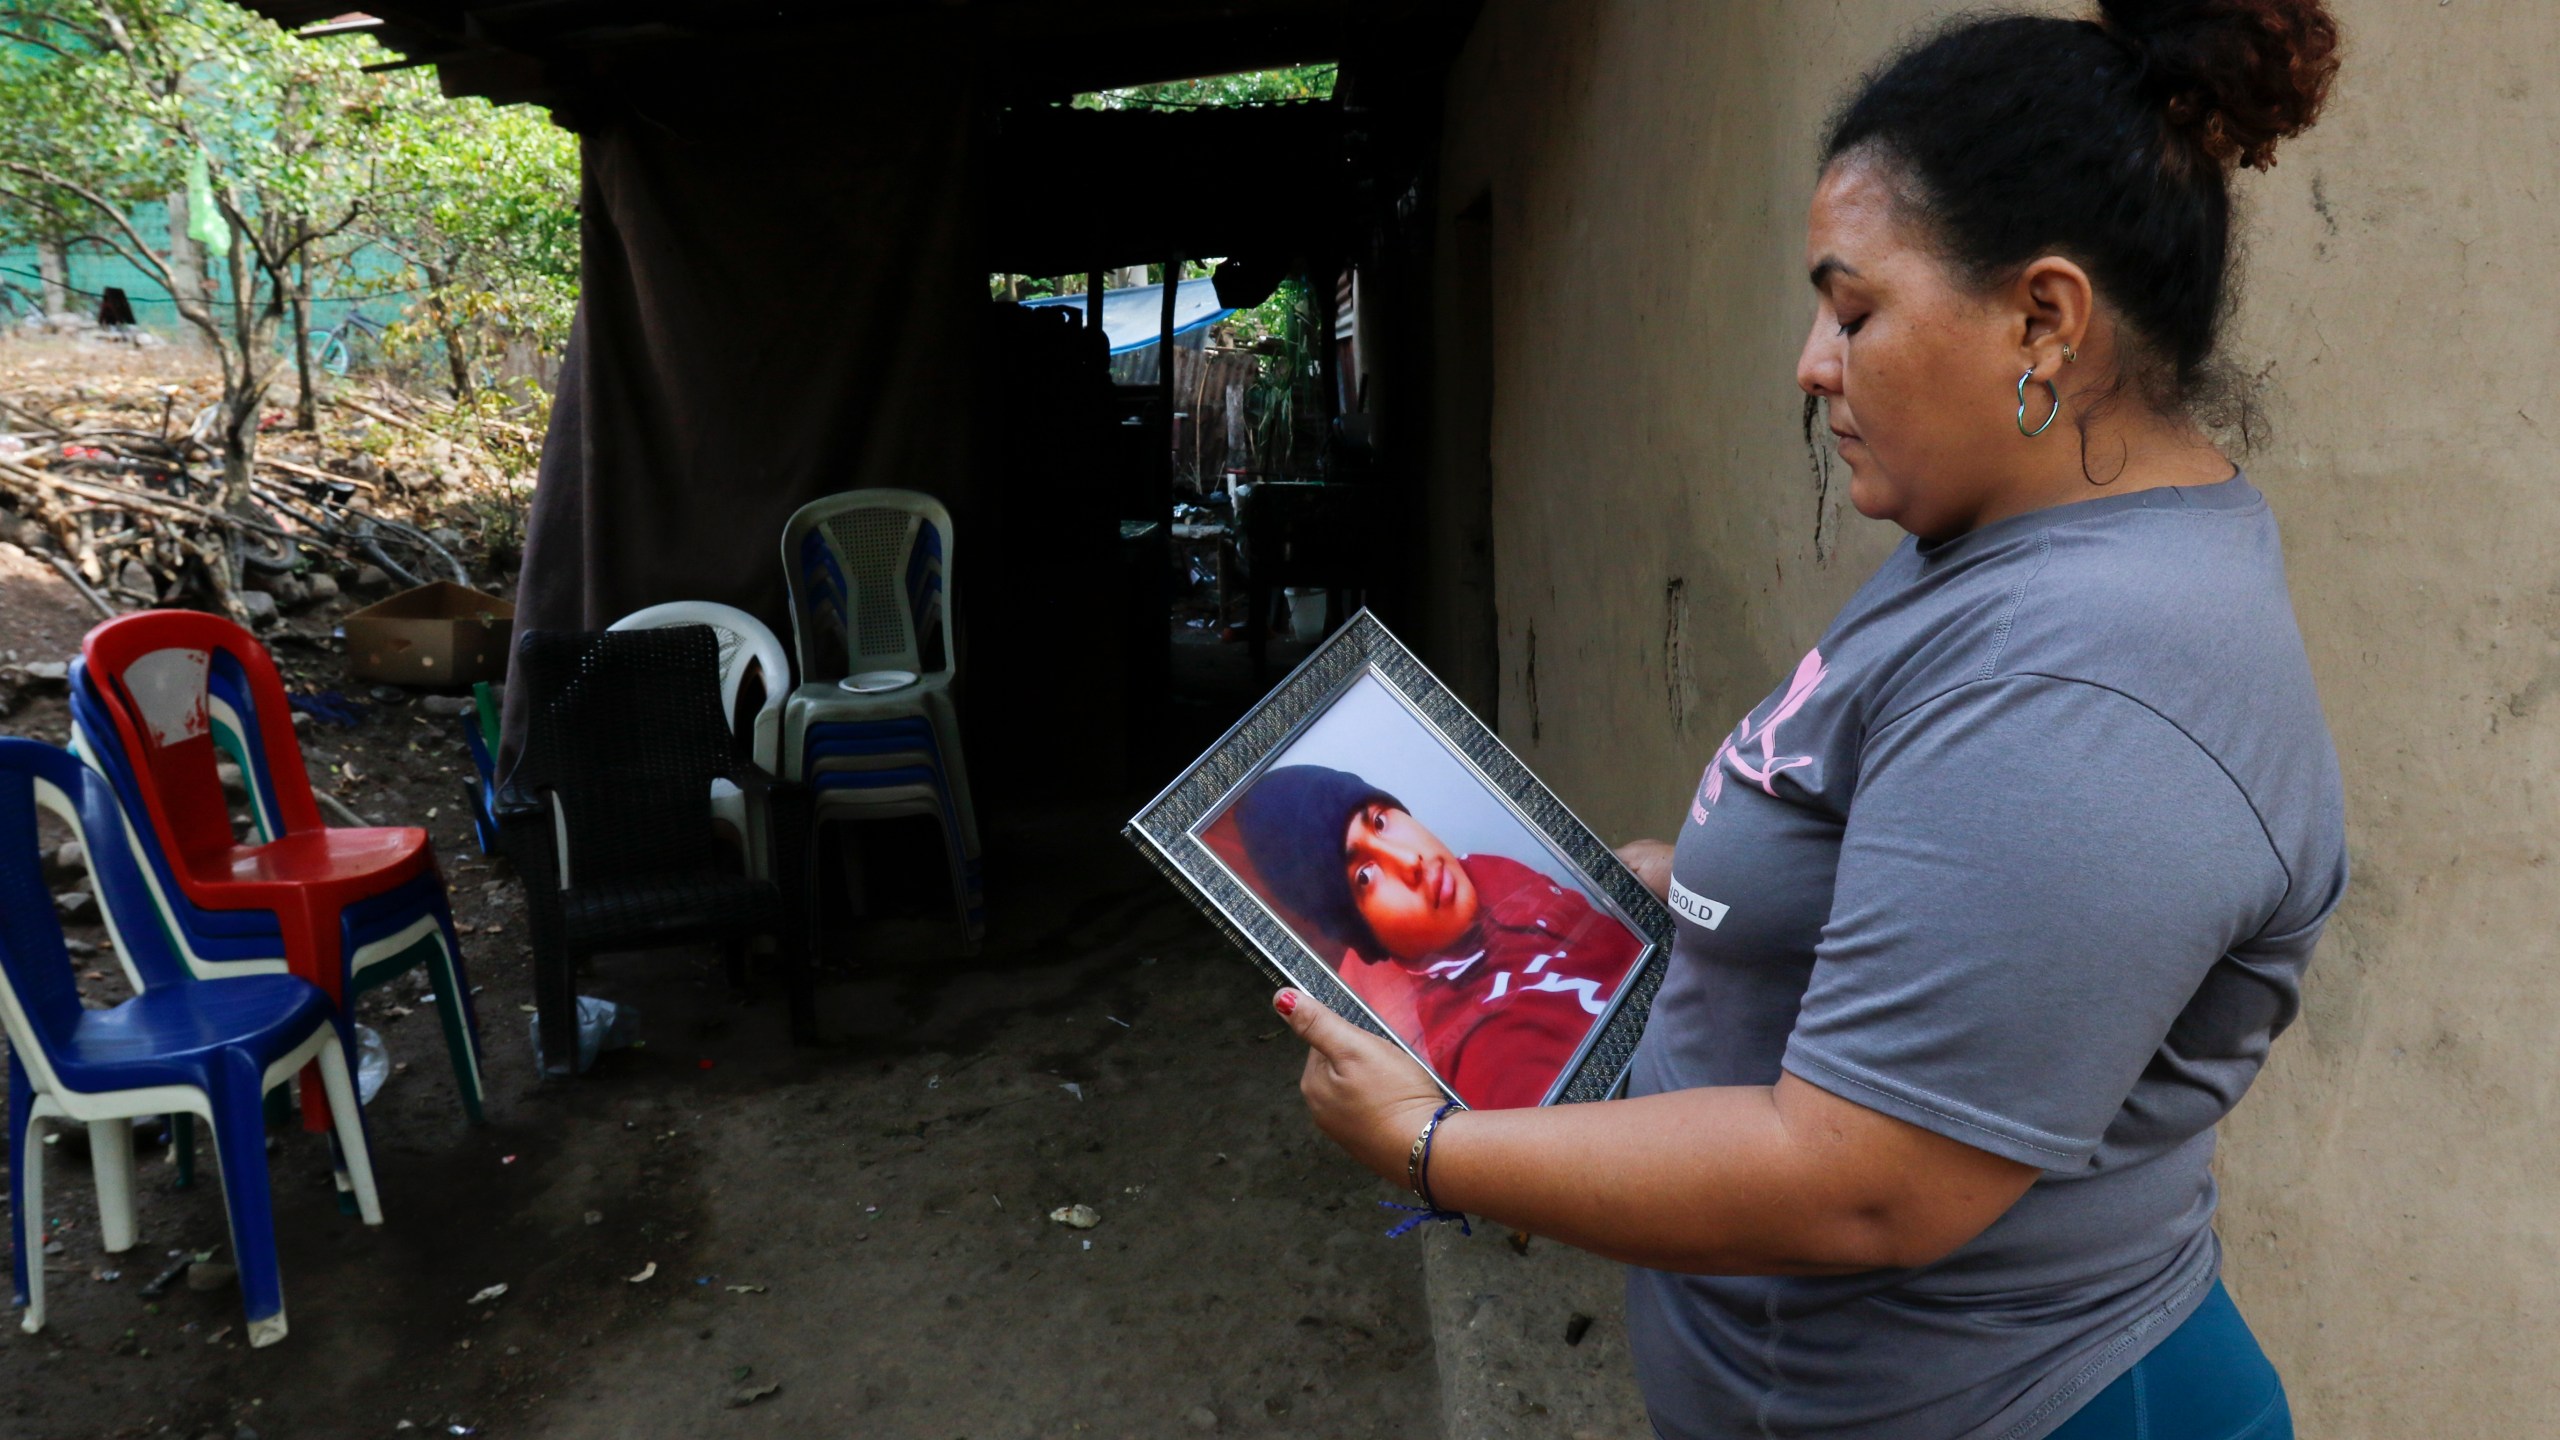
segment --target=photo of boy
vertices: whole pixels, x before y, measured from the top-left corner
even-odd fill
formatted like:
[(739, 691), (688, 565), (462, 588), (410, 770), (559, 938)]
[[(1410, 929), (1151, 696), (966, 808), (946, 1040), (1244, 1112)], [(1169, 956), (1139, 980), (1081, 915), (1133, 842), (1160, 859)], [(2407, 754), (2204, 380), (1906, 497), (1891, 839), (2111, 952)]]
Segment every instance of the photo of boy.
[[(1279, 765), (1255, 779), (1227, 813), (1251, 874), (1242, 876), (1339, 974), (1349, 988), (1472, 1109), (1532, 1106), (1546, 1100), (1612, 1004), (1644, 948), (1639, 935), (1580, 891), (1519, 860), (1497, 853), (1458, 854), (1393, 794), (1349, 770), (1303, 763)], [(1535, 843), (1524, 826), (1518, 829), (1524, 852)]]

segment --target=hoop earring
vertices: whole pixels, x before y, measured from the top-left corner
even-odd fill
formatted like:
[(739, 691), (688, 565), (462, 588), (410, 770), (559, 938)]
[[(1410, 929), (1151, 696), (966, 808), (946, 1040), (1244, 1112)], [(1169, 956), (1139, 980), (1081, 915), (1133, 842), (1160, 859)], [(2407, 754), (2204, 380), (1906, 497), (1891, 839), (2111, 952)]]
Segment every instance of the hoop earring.
[(2058, 416), (2060, 408), (2058, 390), (2052, 380), (2042, 381), (2052, 402), (2052, 409), (2042, 423), (2033, 429), (2028, 429), (2026, 387), (2035, 378), (2034, 369), (2030, 368), (2022, 375), (2017, 387), (2018, 405), (2016, 415), (2016, 424), (2021, 434), (2029, 439), (2042, 436)]

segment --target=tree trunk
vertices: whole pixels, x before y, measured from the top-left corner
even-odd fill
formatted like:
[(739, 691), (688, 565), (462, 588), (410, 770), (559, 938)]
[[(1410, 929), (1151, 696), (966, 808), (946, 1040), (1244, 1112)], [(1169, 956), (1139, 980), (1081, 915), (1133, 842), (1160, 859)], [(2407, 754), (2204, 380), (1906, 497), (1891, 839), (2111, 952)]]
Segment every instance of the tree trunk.
[(249, 266), (249, 239), (234, 222), (232, 241), (227, 258), (230, 274), (231, 339), (238, 351), (237, 367), (226, 367), (217, 447), (222, 457), (222, 483), (219, 503), (228, 506), (245, 502), (258, 432), (259, 408), (267, 391), (269, 358), (259, 343), (254, 279)]
[(69, 311), (67, 250), (64, 241), (47, 239), (39, 241), (37, 247), (43, 307), (47, 316)]
[(182, 188), (169, 192), (166, 198), (168, 243), (171, 266), (176, 275), (176, 286), (180, 293), (172, 298), (199, 302), (203, 300), (207, 281), (204, 255), (200, 244), (190, 235), (191, 211), (187, 190)]
[(262, 388), (225, 397), (220, 417), (219, 448), (222, 465), (223, 494), (226, 501), (243, 499), (248, 495), (257, 445), (259, 413), (264, 396)]
[(298, 262), (294, 265), (295, 281), (290, 294), (290, 317), (299, 394), (296, 411), (295, 429), (305, 432), (317, 432), (315, 375), (310, 340), (310, 307), (311, 289), (308, 263)]
[(427, 301), (432, 321), (446, 351), (453, 394), (457, 404), (471, 400), (473, 390), (468, 359), (460, 329), (444, 299), (444, 293), (449, 281), (449, 273), (437, 266), (422, 266), (428, 285)]
[[(259, 415), (271, 378), (272, 323), (260, 323), (254, 278), (248, 264), (249, 240), (235, 224), (229, 255), (229, 322), (217, 325), (223, 372), (223, 389), (213, 447), (220, 461), (220, 479), (212, 505), (237, 513), (250, 513), (250, 483), (258, 434)], [(207, 536), (205, 561), (216, 606), (231, 618), (246, 624), (246, 611), (237, 597), (243, 577), (238, 556), (221, 537)]]

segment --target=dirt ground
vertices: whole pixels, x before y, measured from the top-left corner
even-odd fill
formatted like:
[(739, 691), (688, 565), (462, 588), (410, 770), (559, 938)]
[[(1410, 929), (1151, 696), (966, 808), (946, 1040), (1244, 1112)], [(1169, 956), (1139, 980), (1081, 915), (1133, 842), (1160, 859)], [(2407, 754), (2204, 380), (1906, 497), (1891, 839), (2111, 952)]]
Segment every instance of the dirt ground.
[[(228, 1246), (211, 1158), (182, 1193), (158, 1137), (142, 1137), (141, 1242), (121, 1257), (101, 1253), (83, 1136), (64, 1132), (48, 1153), (49, 1325), (37, 1336), (0, 1328), (0, 1434), (37, 1440), (113, 1437), (832, 1435), (934, 1439), (1198, 1434), (1414, 1438), (1438, 1433), (1438, 1402), (1419, 1245), (1386, 1241), (1385, 1190), (1316, 1137), (1293, 1095), (1300, 1054), (1268, 1012), (1254, 974), (1115, 835), (1124, 807), (1095, 805), (990, 818), (988, 944), (964, 960), (933, 888), (839, 937), (820, 989), (824, 1046), (787, 1045), (779, 993), (736, 994), (708, 953), (670, 952), (602, 959), (581, 989), (637, 1007), (643, 1040), (575, 1082), (537, 1083), (527, 1036), (530, 963), (520, 897), (504, 866), (478, 855), (459, 796), (468, 765), (455, 724), (410, 701), (376, 706), (358, 727), (303, 732), (312, 774), (372, 821), (426, 826), (443, 860), (475, 985), (488, 1066), (490, 1122), (464, 1123), (421, 973), (368, 994), (357, 1018), (382, 1033), (396, 1069), (368, 1113), (387, 1223), (373, 1231), (337, 1211), (323, 1142), (292, 1127), (274, 1132), (271, 1162), (291, 1336), (260, 1351), (241, 1343), (237, 1288), (143, 1295), (145, 1283), (189, 1253)], [(64, 659), (95, 616), (42, 562), (0, 550), (0, 663)], [(354, 693), (323, 606), (270, 639), (291, 689)], [(68, 717), (57, 687), (22, 689), (0, 730), (60, 744)], [(101, 926), (73, 923), (90, 1003), (124, 993)], [(1072, 1203), (1101, 1213), (1089, 1232), (1048, 1218)]]
[[(0, 1338), (0, 1430), (31, 1437), (396, 1434), (401, 1426), (547, 1437), (735, 1432), (995, 1438), (1193, 1433), (1399, 1437), (1432, 1434), (1436, 1400), (1417, 1249), (1383, 1240), (1378, 1186), (1320, 1143), (1293, 1104), (1297, 1053), (1263, 1009), (1251, 973), (1113, 836), (1108, 810), (1036, 816), (1000, 827), (990, 848), (991, 942), (965, 962), (930, 915), (870, 925), (821, 993), (829, 1046), (796, 1051), (783, 1042), (778, 999), (736, 997), (707, 954), (608, 958), (585, 989), (638, 1006), (646, 1040), (575, 1083), (536, 1084), (524, 1031), (530, 974), (518, 896), (474, 851), (451, 795), (459, 742), (410, 708), (313, 740), (312, 760), (371, 776), (349, 798), (372, 818), (423, 821), (434, 834), (463, 920), (490, 1062), (491, 1123), (463, 1124), (432, 1017), (408, 980), (367, 997), (359, 1017), (381, 1031), (399, 1068), (370, 1111), (388, 1222), (374, 1232), (337, 1213), (317, 1138), (281, 1130), (273, 1162), (292, 1336), (263, 1351), (239, 1343), (236, 1290), (143, 1299), (139, 1287), (177, 1254), (222, 1245), (225, 1225), (212, 1177), (174, 1193), (162, 1150), (146, 1146), (141, 1245), (121, 1258), (101, 1254), (77, 1136), (56, 1145), (46, 1212), (62, 1221), (47, 1331)], [(13, 732), (60, 739), (59, 703), (43, 701), (5, 722)], [(1089, 1233), (1051, 1222), (1048, 1210), (1082, 1202), (1103, 1215)], [(101, 1000), (121, 991), (102, 953), (85, 987)], [(508, 1293), (476, 1308), (464, 1302), (498, 1282)]]

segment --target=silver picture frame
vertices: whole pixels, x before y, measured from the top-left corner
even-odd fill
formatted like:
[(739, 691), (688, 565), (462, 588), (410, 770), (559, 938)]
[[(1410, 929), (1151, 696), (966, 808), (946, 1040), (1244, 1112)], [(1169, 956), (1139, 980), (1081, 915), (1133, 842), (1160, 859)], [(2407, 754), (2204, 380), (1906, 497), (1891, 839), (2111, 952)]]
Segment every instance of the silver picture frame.
[[(1577, 877), (1589, 897), (1603, 899), (1635, 935), (1642, 950), (1543, 1104), (1609, 1099), (1621, 1091), (1672, 946), (1676, 926), (1672, 913), (1529, 768), (1371, 613), (1364, 609), (1337, 630), (1178, 777), (1127, 822), (1122, 833), (1276, 986), (1294, 986), (1371, 1032), (1395, 1042), (1431, 1071), (1431, 1063), (1385, 1023), (1285, 921), (1234, 873), (1202, 837), (1206, 827), (1364, 677), (1372, 677)], [(1446, 1079), (1433, 1072), (1444, 1093), (1457, 1100)]]

